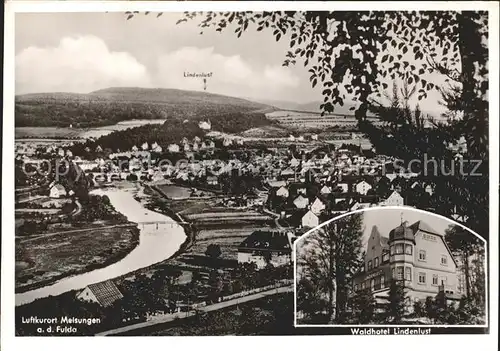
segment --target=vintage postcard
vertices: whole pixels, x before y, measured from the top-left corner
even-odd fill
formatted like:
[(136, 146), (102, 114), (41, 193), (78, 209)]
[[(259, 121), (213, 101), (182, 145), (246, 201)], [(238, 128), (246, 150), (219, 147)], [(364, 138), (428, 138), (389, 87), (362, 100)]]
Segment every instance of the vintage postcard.
[[(210, 2), (30, 2), (7, 2), (5, 50), (2, 240), (2, 340), (6, 351), (45, 344), (56, 349), (76, 336), (93, 343), (126, 343), (120, 336), (139, 336), (142, 343), (179, 343), (192, 338), (154, 338), (158, 336), (295, 336), (279, 339), (293, 347), (310, 343), (303, 336), (329, 335), (347, 348), (355, 338), (343, 339), (339, 335), (397, 338), (410, 335), (439, 335), (458, 347), (470, 344), (485, 350), (496, 346), (498, 280), (498, 30), (498, 4), (465, 2), (410, 5), (402, 3)], [(468, 335), (467, 340), (449, 335)]]

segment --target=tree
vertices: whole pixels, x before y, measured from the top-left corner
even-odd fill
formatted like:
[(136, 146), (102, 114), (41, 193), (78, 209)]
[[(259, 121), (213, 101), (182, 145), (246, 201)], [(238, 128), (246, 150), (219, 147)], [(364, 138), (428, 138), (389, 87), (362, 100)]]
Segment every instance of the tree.
[(349, 292), (350, 282), (359, 265), (361, 258), (362, 219), (360, 214), (353, 214), (330, 223), (318, 230), (299, 242), (297, 250), (297, 274), (307, 279), (328, 298), (327, 313), (330, 318), (335, 314), (335, 322), (340, 322), (345, 316)]
[(400, 324), (401, 321), (405, 314), (405, 309), (406, 293), (403, 285), (398, 281), (392, 280), (390, 286), (388, 298), (388, 302), (385, 307), (386, 309), (386, 317), (388, 322), (395, 324)]
[(352, 315), (354, 319), (353, 322), (355, 324), (369, 324), (373, 322), (376, 305), (376, 301), (372, 293), (367, 289), (359, 292), (351, 299), (350, 303), (352, 307)]
[[(482, 252), (484, 252), (484, 245), (476, 236), (466, 229), (457, 225), (450, 225), (445, 233), (445, 240), (448, 246), (454, 255), (461, 263), (461, 269), (464, 274), (465, 278), (466, 295), (469, 299), (472, 295), (472, 287), (482, 283), (484, 290), (484, 272)], [(484, 301), (484, 294), (479, 297), (480, 301)], [(479, 274), (474, 274), (472, 270), (476, 270)], [(471, 265), (477, 266), (472, 268)]]
[(205, 255), (209, 257), (212, 260), (212, 264), (215, 268), (215, 263), (217, 259), (221, 256), (222, 252), (220, 246), (216, 244), (209, 244), (205, 252)]
[(422, 317), (425, 315), (425, 311), (424, 304), (419, 300), (418, 300), (414, 302), (413, 308), (414, 312), (417, 317)]

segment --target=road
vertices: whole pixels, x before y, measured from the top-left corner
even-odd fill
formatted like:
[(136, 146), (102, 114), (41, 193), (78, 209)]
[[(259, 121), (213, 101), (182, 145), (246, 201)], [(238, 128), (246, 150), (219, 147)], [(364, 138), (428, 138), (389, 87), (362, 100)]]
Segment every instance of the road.
[[(250, 301), (260, 299), (275, 294), (293, 291), (293, 284), (291, 285), (284, 286), (277, 288), (271, 288), (268, 290), (260, 292), (250, 295), (205, 306), (197, 309), (198, 312), (209, 312), (225, 308)], [(131, 325), (111, 330), (96, 334), (96, 336), (105, 336), (121, 334), (128, 332), (145, 328), (156, 325), (170, 322), (177, 319), (181, 319), (196, 315), (196, 310), (186, 312), (179, 312), (158, 317), (152, 320)]]

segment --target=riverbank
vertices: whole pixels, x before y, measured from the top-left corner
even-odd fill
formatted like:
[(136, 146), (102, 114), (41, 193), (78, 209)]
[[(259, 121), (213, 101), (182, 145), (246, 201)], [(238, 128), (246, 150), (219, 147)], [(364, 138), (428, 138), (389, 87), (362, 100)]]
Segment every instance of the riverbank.
[(131, 188), (95, 189), (93, 193), (103, 195), (107, 195), (115, 209), (127, 217), (130, 222), (136, 223), (140, 233), (139, 244), (127, 255), (115, 263), (99, 269), (95, 269), (89, 272), (59, 280), (54, 284), (37, 289), (28, 291), (24, 293), (16, 294), (16, 305), (26, 304), (38, 299), (51, 295), (56, 296), (65, 292), (82, 289), (91, 284), (117, 278), (164, 261), (179, 251), (187, 237), (182, 226), (178, 224), (170, 217), (149, 210), (134, 199), (134, 195), (142, 189), (134, 184)]
[[(130, 239), (126, 239), (126, 246), (120, 245), (116, 245), (109, 248), (111, 251), (110, 255), (102, 258), (105, 260), (88, 264), (84, 267), (72, 269), (50, 277), (41, 281), (21, 286), (16, 286), (15, 290), (15, 294), (24, 293), (28, 291), (45, 287), (55, 284), (59, 280), (86, 273), (95, 270), (100, 269), (113, 264), (121, 260), (133, 251), (139, 244), (140, 233), (136, 223), (129, 223), (129, 226), (125, 226), (116, 227), (120, 230), (128, 230), (131, 235)], [(99, 231), (99, 228), (92, 228), (88, 230), (90, 235), (89, 240), (94, 241), (93, 246), (100, 246), (95, 244), (96, 237), (95, 233)], [(81, 247), (70, 245), (76, 249), (80, 249), (88, 251), (88, 244)], [(36, 240), (42, 240), (45, 238), (41, 237)], [(82, 236), (83, 234), (75, 234)]]

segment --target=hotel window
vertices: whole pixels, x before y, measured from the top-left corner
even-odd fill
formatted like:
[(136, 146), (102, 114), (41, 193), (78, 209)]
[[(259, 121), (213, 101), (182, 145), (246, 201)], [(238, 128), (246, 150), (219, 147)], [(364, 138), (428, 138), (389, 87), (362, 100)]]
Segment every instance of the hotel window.
[(442, 255), (441, 258), (441, 264), (443, 265), (447, 265), (447, 257), (446, 255)]
[(411, 277), (412, 273), (411, 275), (411, 267), (405, 267), (405, 279), (406, 281), (410, 281), (412, 280)]
[(354, 287), (354, 291), (358, 291), (359, 290), (359, 286), (357, 283)]
[(398, 254), (403, 254), (403, 244), (396, 244), (395, 247), (395, 253)]
[(390, 255), (394, 255), (394, 246), (391, 245), (390, 248)]
[(405, 247), (405, 254), (407, 255), (411, 255), (413, 254), (412, 245), (406, 244)]
[(373, 291), (375, 290), (375, 280), (373, 279), (371, 279), (370, 284), (370, 290)]
[(404, 272), (403, 268), (405, 267), (397, 267), (397, 280), (403, 280), (404, 276), (403, 277)]
[(426, 251), (424, 250), (420, 250), (419, 253), (419, 260), (421, 261), (425, 261), (426, 259)]
[(389, 253), (385, 252), (382, 257), (382, 262), (385, 262), (389, 261)]
[(444, 277), (440, 277), (440, 285), (444, 286), (445, 285), (446, 285), (447, 278), (443, 276)]
[(396, 279), (396, 277), (395, 268), (392, 268), (392, 279)]
[(377, 256), (374, 260), (374, 266), (376, 269), (379, 265), (379, 259)]
[(438, 275), (433, 275), (432, 280), (432, 285), (438, 285)]
[(383, 274), (380, 278), (381, 288), (382, 290), (385, 286), (385, 277)]
[(364, 290), (365, 288), (365, 282), (362, 282), (361, 285), (361, 290)]
[(419, 283), (421, 284), (425, 284), (426, 282), (426, 273), (422, 272), (420, 272), (419, 275)]
[(366, 269), (371, 270), (372, 268), (372, 260), (369, 260), (368, 263), (368, 268)]

